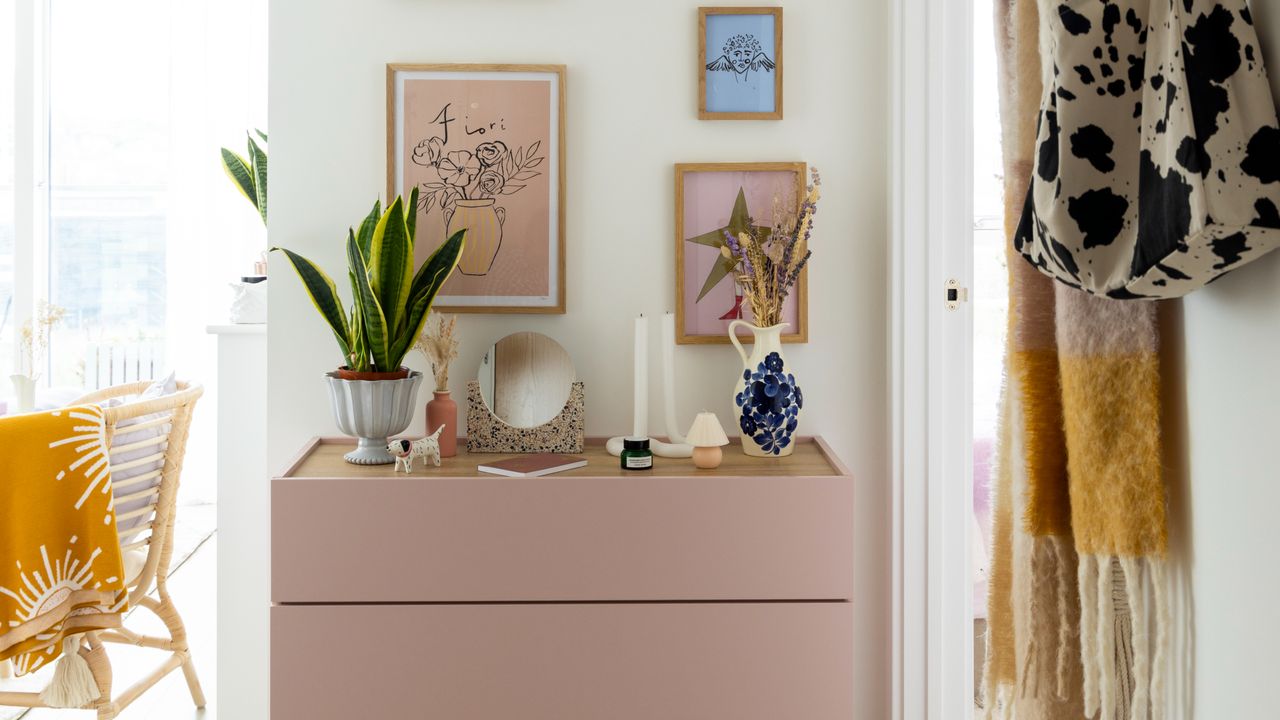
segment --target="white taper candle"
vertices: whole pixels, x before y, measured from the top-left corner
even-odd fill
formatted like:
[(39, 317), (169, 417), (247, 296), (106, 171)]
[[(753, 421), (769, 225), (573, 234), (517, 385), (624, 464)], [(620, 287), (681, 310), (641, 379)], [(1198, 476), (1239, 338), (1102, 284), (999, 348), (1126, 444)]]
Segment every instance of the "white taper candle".
[(647, 424), (648, 410), (648, 318), (642, 314), (636, 318), (634, 346), (635, 355), (634, 364), (634, 398), (633, 437), (642, 438), (648, 436)]
[(664, 418), (669, 443), (684, 444), (685, 440), (678, 425), (675, 404), (675, 381), (674, 360), (675, 338), (675, 314), (668, 312), (662, 317), (663, 378)]

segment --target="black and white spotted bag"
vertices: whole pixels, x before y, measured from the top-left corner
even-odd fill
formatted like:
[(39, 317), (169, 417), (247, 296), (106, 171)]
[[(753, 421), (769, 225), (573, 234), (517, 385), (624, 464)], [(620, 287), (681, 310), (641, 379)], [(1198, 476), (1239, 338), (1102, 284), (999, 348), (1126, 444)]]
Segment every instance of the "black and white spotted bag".
[(1179, 297), (1262, 255), (1280, 243), (1280, 126), (1246, 0), (1040, 0), (1045, 76), (1032, 184), (1014, 243), (1016, 249), (1043, 272), (1073, 287), (1115, 299)]

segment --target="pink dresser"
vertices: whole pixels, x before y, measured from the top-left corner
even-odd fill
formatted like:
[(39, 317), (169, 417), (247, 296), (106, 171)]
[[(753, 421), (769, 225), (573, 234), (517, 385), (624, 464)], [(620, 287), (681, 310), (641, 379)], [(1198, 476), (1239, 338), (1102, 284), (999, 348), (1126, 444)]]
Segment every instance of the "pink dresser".
[(718, 471), (696, 471), (688, 460), (657, 460), (654, 471), (624, 474), (598, 444), (587, 448), (588, 467), (542, 478), (517, 479), (477, 474), (475, 465), (501, 456), (463, 454), (410, 476), (342, 462), (349, 439), (312, 441), (272, 486), (271, 717), (275, 720), (340, 718), (474, 720), (848, 720), (853, 717), (853, 478), (820, 439), (803, 441), (790, 459), (749, 459), (730, 446)]

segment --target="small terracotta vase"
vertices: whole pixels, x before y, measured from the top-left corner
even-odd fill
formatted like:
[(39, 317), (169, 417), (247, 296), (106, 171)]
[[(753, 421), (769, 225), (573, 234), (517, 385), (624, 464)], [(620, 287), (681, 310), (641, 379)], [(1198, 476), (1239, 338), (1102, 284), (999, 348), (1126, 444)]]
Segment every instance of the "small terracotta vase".
[(453, 457), (457, 455), (457, 425), (458, 419), (457, 403), (452, 399), (449, 391), (435, 391), (433, 399), (426, 404), (426, 431), (429, 435), (442, 425), (446, 428), (439, 438), (439, 444), (442, 458)]

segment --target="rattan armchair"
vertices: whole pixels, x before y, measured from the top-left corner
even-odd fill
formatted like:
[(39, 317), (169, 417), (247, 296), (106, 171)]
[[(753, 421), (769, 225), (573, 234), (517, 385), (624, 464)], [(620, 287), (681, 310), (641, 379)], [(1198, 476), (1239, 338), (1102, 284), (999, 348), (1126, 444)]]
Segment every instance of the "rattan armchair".
[[(146, 418), (124, 429), (129, 433), (159, 427), (154, 436), (112, 449), (112, 475), (127, 469), (149, 466), (162, 461), (162, 467), (129, 478), (115, 485), (117, 500), (117, 522), (131, 526), (119, 531), (125, 562), (130, 607), (143, 607), (157, 615), (169, 631), (169, 638), (142, 635), (125, 627), (84, 633), (79, 652), (89, 664), (100, 692), (100, 698), (84, 708), (97, 710), (98, 720), (110, 720), (171, 671), (181, 667), (196, 707), (204, 707), (205, 701), (188, 646), (185, 628), (167, 588), (167, 576), (173, 550), (173, 527), (177, 494), (193, 408), (203, 392), (201, 385), (179, 382), (177, 392), (156, 399), (136, 400), (104, 409), (108, 442), (115, 435), (118, 425), (127, 420)], [(112, 671), (104, 643), (120, 643), (161, 650), (167, 655), (158, 667), (113, 698), (112, 691)], [(112, 398), (127, 398), (147, 390), (150, 380), (102, 389), (78, 399), (74, 404), (102, 403)], [(0, 692), (0, 705), (27, 707), (46, 707), (36, 692)], [(146, 450), (147, 456), (119, 463), (114, 456), (123, 452)], [(137, 508), (122, 512), (119, 507), (142, 504)], [(148, 595), (154, 587), (157, 598)]]

